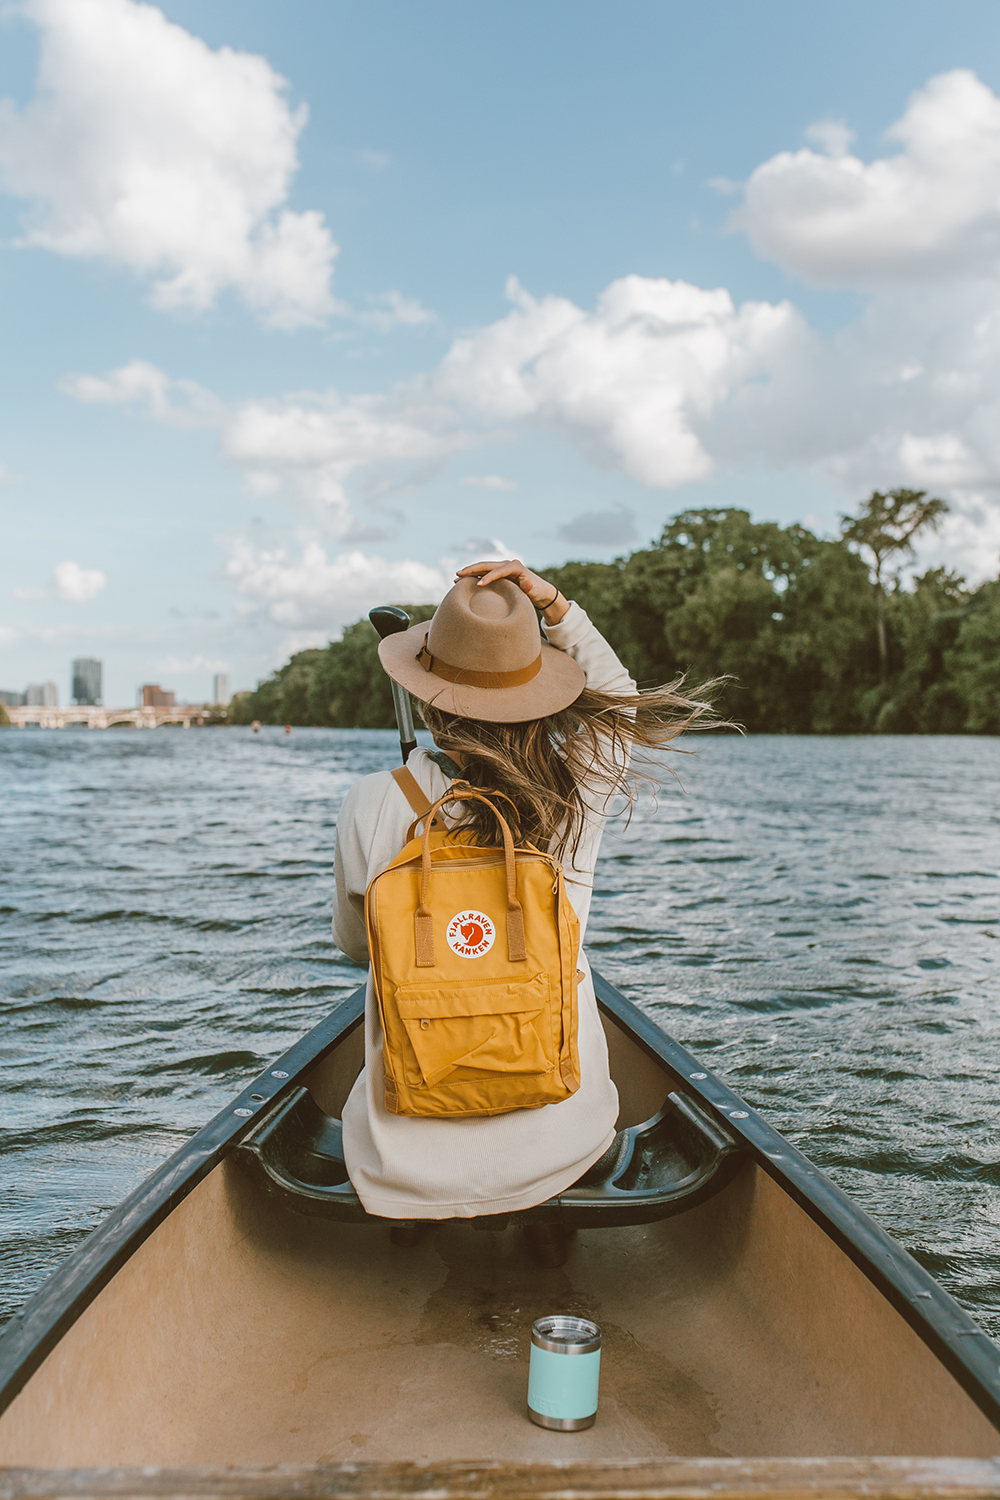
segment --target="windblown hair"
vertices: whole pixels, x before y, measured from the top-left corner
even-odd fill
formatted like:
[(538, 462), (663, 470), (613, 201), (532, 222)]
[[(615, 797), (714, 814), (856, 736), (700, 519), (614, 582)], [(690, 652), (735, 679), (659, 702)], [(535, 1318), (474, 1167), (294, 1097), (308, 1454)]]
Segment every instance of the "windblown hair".
[[(695, 729), (734, 727), (719, 720), (709, 700), (718, 683), (704, 684), (700, 701), (683, 695), (681, 677), (667, 686), (630, 694), (614, 694), (586, 688), (566, 710), (541, 718), (516, 723), (491, 723), (456, 716), (419, 702), (420, 715), (441, 750), (465, 756), (462, 774), (474, 787), (503, 794), (516, 809), (515, 835), (544, 849), (553, 839), (552, 851), (561, 859), (577, 850), (587, 814), (584, 792), (597, 788), (601, 801), (622, 795), (631, 809), (640, 782), (655, 784), (663, 779), (648, 755), (634, 761), (635, 750), (653, 751), (671, 748), (681, 733)], [(499, 837), (496, 820), (481, 802), (465, 803), (459, 826), (474, 830), (477, 842), (493, 846)], [(510, 804), (501, 801), (498, 806), (510, 823)]]

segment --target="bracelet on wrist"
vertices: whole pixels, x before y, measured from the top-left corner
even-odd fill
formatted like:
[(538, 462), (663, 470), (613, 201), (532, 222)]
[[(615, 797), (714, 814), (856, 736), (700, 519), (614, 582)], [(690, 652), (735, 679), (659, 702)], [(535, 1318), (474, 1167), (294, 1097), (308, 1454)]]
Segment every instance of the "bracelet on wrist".
[(539, 610), (543, 614), (556, 603), (560, 596), (561, 591), (557, 588), (553, 597), (545, 606), (538, 606)]

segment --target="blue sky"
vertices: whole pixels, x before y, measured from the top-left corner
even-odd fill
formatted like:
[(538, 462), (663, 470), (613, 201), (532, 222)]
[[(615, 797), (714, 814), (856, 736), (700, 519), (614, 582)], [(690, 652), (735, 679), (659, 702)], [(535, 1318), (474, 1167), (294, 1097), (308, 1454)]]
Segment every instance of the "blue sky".
[(132, 702), (138, 684), (154, 680), (197, 702), (218, 669), (246, 688), (300, 646), (322, 642), (377, 601), (438, 598), (455, 562), (503, 545), (539, 566), (574, 557), (605, 559), (650, 539), (682, 507), (740, 504), (762, 519), (801, 520), (823, 531), (875, 485), (910, 484), (947, 496), (953, 515), (924, 553), (977, 578), (995, 574), (999, 535), (1000, 13), (993, 4), (704, 4), (545, 0), (545, 4), (219, 0), (146, 6), (131, 0), (24, 0), (0, 30), (0, 291), (5, 349), (0, 436), (0, 687), (55, 678), (65, 702), (72, 655), (104, 659), (107, 701)]

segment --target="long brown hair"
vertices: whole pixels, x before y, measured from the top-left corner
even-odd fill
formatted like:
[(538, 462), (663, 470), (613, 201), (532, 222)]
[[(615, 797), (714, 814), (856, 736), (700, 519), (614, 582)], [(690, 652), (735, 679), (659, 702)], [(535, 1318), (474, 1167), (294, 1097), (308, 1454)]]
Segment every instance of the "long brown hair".
[[(567, 710), (521, 723), (492, 723), (459, 717), (418, 702), (419, 713), (440, 749), (463, 756), (462, 776), (479, 789), (503, 793), (515, 807), (519, 836), (545, 849), (554, 838), (553, 852), (561, 858), (577, 849), (587, 814), (585, 794), (589, 786), (598, 791), (601, 803), (619, 793), (633, 804), (637, 783), (661, 781), (647, 756), (639, 766), (632, 762), (634, 751), (675, 748), (672, 742), (687, 730), (729, 727), (716, 717), (709, 699), (717, 683), (705, 684), (697, 700), (682, 694), (683, 677), (668, 685), (644, 692), (614, 694), (586, 688)], [(464, 803), (459, 826), (473, 829), (478, 841), (491, 846), (497, 839), (497, 822), (481, 802)], [(510, 822), (508, 803), (498, 804)]]

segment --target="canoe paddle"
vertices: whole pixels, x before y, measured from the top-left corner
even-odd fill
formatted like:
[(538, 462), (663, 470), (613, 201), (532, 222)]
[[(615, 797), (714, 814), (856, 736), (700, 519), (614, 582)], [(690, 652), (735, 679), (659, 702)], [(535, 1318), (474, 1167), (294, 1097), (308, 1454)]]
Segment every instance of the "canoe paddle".
[[(417, 747), (409, 693), (392, 679), (390, 679), (394, 707), (400, 738), (402, 761), (405, 766), (410, 752)], [(381, 639), (409, 628), (412, 623), (407, 613), (400, 607), (388, 605), (373, 608), (369, 613), (369, 618)]]

